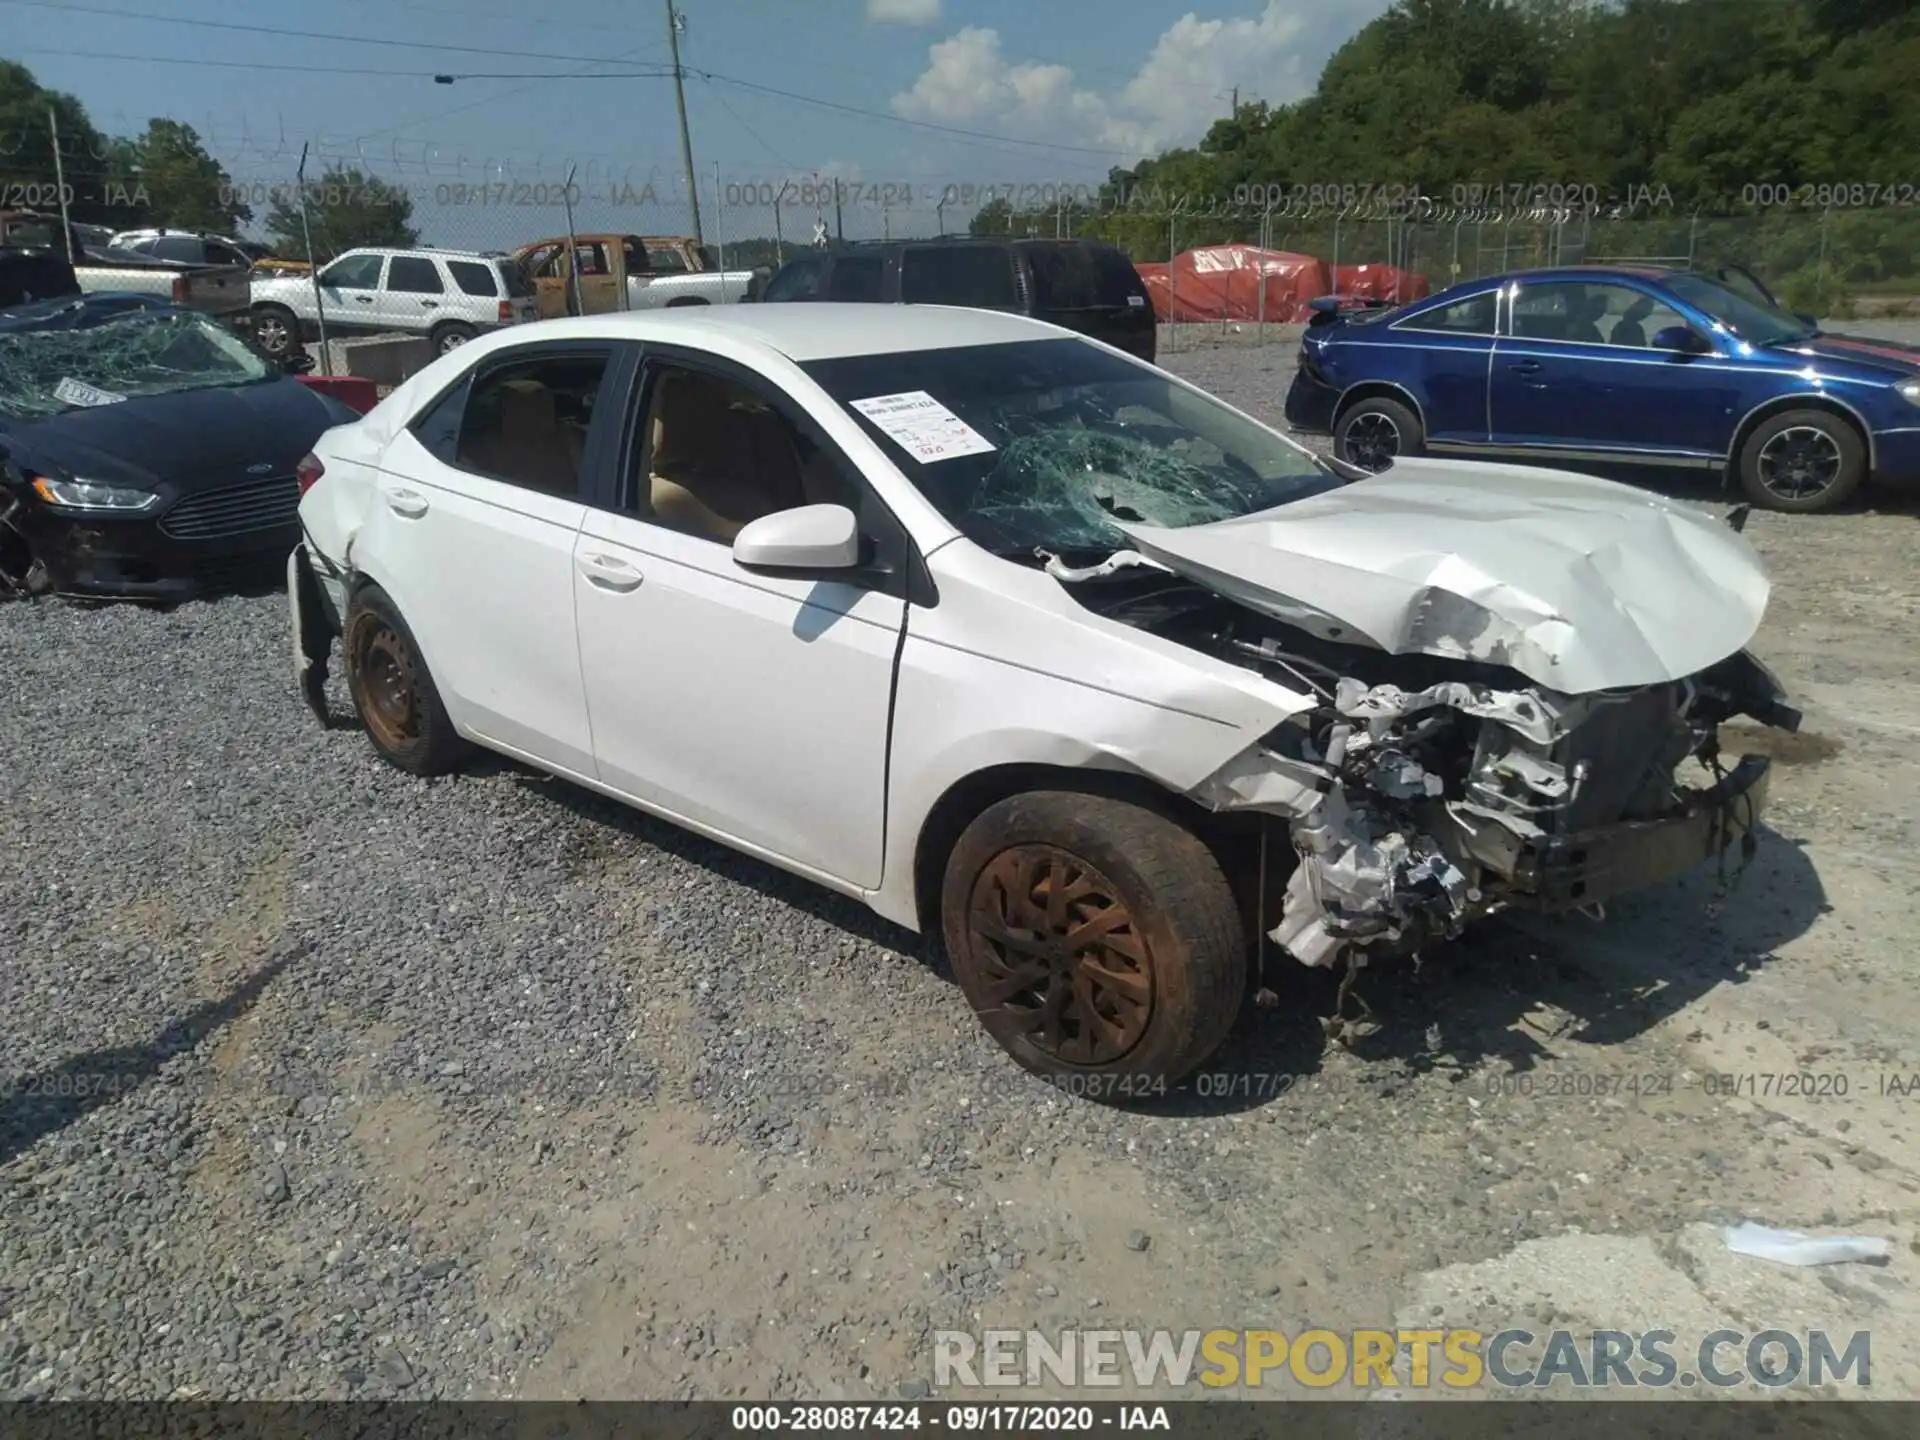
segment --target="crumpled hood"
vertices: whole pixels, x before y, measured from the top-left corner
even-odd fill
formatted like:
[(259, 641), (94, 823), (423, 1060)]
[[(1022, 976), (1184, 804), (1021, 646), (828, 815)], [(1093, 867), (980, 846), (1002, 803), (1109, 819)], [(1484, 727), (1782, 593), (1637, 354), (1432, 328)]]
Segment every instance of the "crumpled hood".
[(1400, 459), (1384, 474), (1243, 518), (1183, 528), (1120, 525), (1143, 555), (1240, 603), (1329, 638), (1371, 643), (1391, 653), (1415, 653), (1504, 664), (1553, 690), (1571, 694), (1665, 682), (1696, 673), (1747, 646), (1763, 616), (1771, 589), (1752, 546), (1722, 521), (1700, 510), (1622, 484), (1547, 469), (1432, 459)]

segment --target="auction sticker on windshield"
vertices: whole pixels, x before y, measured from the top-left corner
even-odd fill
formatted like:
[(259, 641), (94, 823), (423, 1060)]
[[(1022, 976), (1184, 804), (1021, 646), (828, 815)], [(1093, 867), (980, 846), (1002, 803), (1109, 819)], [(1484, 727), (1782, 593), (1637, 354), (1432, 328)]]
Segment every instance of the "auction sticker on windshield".
[(852, 405), (917, 460), (930, 462), (995, 451), (995, 446), (924, 390), (851, 401)]
[(78, 406), (98, 406), (124, 402), (126, 396), (103, 390), (70, 378), (63, 378), (54, 389), (55, 398), (67, 404)]

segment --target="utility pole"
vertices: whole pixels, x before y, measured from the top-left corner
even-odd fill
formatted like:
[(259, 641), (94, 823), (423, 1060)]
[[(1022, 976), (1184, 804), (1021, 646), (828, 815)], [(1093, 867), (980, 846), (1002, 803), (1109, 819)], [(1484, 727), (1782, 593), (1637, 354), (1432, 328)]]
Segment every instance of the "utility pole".
[(696, 179), (684, 93), (684, 71), (680, 61), (678, 38), (685, 17), (675, 10), (673, 0), (666, 0), (667, 22), (673, 69), (683, 163), (691, 208), (694, 245), (698, 248), (704, 244)]
[[(69, 217), (63, 163), (55, 108), (50, 104), (47, 111), (56, 177), (56, 195), (59, 207), (64, 247), (69, 265), (73, 264), (76, 258), (74, 252), (74, 236)], [(1823, 229), (1822, 242), (1823, 247), (1822, 258), (1824, 267), (1824, 248), (1825, 238)]]

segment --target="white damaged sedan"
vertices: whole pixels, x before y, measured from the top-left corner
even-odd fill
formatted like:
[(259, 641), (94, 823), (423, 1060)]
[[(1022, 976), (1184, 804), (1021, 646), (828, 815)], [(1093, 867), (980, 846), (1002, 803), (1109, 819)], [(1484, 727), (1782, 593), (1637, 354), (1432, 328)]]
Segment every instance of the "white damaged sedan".
[(377, 752), (415, 775), (451, 771), (474, 744), (518, 758), (848, 894), (910, 930), (940, 933), (960, 984), (990, 1033), (1027, 1069), (1098, 1095), (1141, 1094), (1191, 1073), (1223, 1041), (1275, 946), (1300, 964), (1348, 969), (1410, 954), (1496, 909), (1583, 910), (1753, 844), (1768, 762), (1720, 756), (1717, 727), (1734, 716), (1797, 728), (1777, 682), (1747, 651), (1769, 595), (1756, 555), (1732, 525), (1629, 487), (1543, 470), (1412, 459), (1358, 481), (1188, 383), (1096, 342), (1021, 317), (928, 307), (815, 304), (586, 317), (501, 332), (439, 358), (356, 423), (329, 430), (301, 468), (303, 542), (289, 559), (297, 671), (316, 711), (336, 639), (354, 705)]

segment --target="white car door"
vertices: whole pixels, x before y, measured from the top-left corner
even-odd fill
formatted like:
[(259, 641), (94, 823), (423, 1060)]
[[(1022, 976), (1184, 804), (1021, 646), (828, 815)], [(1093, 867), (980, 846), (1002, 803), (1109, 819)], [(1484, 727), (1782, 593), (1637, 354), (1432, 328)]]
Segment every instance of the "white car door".
[(605, 446), (618, 441), (618, 420), (601, 419), (601, 397), (617, 388), (615, 347), (606, 343), (545, 341), (492, 354), (391, 443), (382, 456), (377, 498), (355, 549), (369, 573), (393, 575), (396, 600), (417, 638), (453, 720), (466, 731), (522, 756), (589, 781), (596, 773), (574, 628), (574, 548), (586, 507), (581, 497)]
[[(576, 548), (575, 607), (599, 780), (638, 802), (849, 887), (871, 888), (881, 881), (892, 678), (915, 564), (903, 531), (801, 406), (748, 373), (688, 353), (650, 350), (614, 487), (589, 507)], [(729, 542), (742, 521), (798, 504), (851, 501), (872, 541), (870, 564), (834, 577), (757, 574), (734, 562)]]
[(380, 329), (424, 335), (442, 316), (446, 300), (446, 286), (433, 257), (396, 255), (389, 258), (374, 310)]
[(356, 254), (343, 257), (324, 269), (317, 278), (321, 310), (328, 328), (341, 331), (369, 331), (378, 329), (376, 313), (382, 273), (385, 257), (377, 254)]

